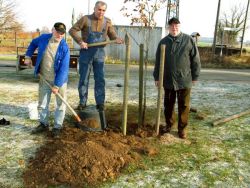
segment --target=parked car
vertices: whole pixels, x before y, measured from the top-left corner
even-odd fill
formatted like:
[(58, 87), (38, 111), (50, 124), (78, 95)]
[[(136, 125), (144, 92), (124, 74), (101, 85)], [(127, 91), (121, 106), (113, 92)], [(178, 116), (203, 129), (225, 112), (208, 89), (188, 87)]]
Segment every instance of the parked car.
[[(24, 64), (25, 58), (25, 54), (23, 53), (25, 49), (28, 49), (24, 47), (17, 47), (17, 55), (16, 70), (17, 74), (19, 71), (29, 68), (27, 67), (29, 66)], [(79, 53), (79, 49), (70, 48), (70, 69), (75, 69), (77, 72), (78, 74), (78, 67)], [(35, 66), (36, 61), (37, 57), (37, 53), (33, 53), (35, 54), (31, 57), (32, 63), (32, 65)]]

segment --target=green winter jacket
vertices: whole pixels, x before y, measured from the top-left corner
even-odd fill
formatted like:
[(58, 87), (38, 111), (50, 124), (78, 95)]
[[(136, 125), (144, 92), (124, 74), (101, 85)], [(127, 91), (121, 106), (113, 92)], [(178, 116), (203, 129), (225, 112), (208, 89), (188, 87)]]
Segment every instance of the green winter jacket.
[(165, 57), (164, 72), (163, 85), (165, 89), (173, 89), (175, 90), (191, 88), (192, 86), (192, 81), (196, 81), (199, 77), (201, 66), (199, 54), (198, 49), (192, 37), (184, 33), (180, 33), (177, 37), (175, 37), (168, 35), (159, 42), (158, 47), (156, 53), (156, 58), (154, 70), (153, 74), (155, 81), (159, 81), (159, 74), (161, 46), (162, 44), (166, 44)]

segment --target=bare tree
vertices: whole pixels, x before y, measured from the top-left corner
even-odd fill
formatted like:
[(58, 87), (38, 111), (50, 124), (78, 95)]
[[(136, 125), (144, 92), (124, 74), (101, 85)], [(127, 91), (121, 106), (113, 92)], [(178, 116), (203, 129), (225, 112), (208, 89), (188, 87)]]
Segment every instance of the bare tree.
[(17, 15), (15, 11), (16, 4), (15, 4), (13, 0), (0, 0), (0, 34), (1, 32), (14, 31), (18, 31), (23, 30), (23, 24), (18, 21)]
[(161, 9), (166, 7), (166, 4), (163, 4), (168, 0), (125, 0), (124, 3), (125, 4), (127, 3), (128, 7), (124, 5), (121, 10), (124, 14), (124, 16), (132, 18), (131, 19), (131, 25), (137, 25), (149, 27), (154, 27), (156, 26), (155, 15), (157, 11)]
[[(230, 45), (234, 45), (238, 43), (237, 40), (237, 39), (242, 32), (243, 30), (244, 21), (244, 17), (246, 10), (243, 6), (239, 5), (236, 5), (230, 9), (230, 14), (224, 12), (222, 16), (222, 19), (220, 19), (219, 24), (218, 33), (216, 34), (220, 35), (218, 37), (221, 43), (223, 42)], [(232, 28), (232, 30), (226, 31), (225, 33), (224, 28)]]

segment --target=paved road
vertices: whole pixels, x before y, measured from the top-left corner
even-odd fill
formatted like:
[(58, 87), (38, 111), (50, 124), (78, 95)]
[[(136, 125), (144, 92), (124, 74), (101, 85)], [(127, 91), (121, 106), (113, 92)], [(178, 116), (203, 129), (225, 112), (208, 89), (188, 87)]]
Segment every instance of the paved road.
[[(201, 73), (200, 80), (212, 80), (230, 82), (243, 82), (250, 83), (250, 69), (202, 69)], [(124, 65), (113, 65), (107, 64), (106, 67), (106, 74), (120, 74), (122, 78), (124, 69)], [(8, 71), (9, 72), (16, 71), (15, 67), (17, 62), (13, 61), (1, 61), (0, 59), (0, 72)], [(132, 76), (134, 74), (137, 75), (138, 73), (138, 66), (130, 66), (130, 70)], [(153, 67), (151, 66), (152, 67), (148, 67), (149, 71), (148, 75), (150, 76), (152, 75)], [(72, 70), (73, 73), (76, 70)]]
[[(202, 69), (201, 72), (200, 80), (210, 80), (230, 82), (245, 82), (250, 84), (250, 69)], [(107, 72), (111, 71), (121, 74), (123, 70), (124, 65), (107, 65)], [(133, 72), (133, 71), (138, 74), (138, 66), (130, 66), (134, 68), (130, 71)], [(149, 71), (148, 75), (152, 76), (153, 66), (149, 67)]]
[(12, 66), (15, 67), (16, 65), (16, 61), (10, 61), (4, 60), (0, 60), (0, 67), (8, 66)]
[(212, 80), (223, 81), (242, 82), (246, 82), (250, 84), (250, 69), (233, 69), (228, 70), (212, 69), (203, 69), (201, 73), (201, 75), (200, 79), (203, 80)]

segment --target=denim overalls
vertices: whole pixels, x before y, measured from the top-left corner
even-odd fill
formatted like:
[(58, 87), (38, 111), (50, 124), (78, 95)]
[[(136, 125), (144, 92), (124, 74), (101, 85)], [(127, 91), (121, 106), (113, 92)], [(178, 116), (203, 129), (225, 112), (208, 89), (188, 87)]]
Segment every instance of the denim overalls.
[[(91, 70), (92, 65), (93, 66), (93, 70), (95, 83), (94, 90), (95, 100), (97, 105), (102, 104), (104, 104), (105, 98), (105, 89), (104, 68), (104, 61), (105, 55), (104, 46), (100, 46), (96, 47), (90, 47), (87, 49), (81, 49), (80, 53), (79, 66), (79, 72), (80, 76), (78, 88), (80, 101), (80, 104), (85, 105), (86, 105), (88, 97), (88, 92), (89, 78)], [(88, 44), (93, 43), (105, 41), (103, 34), (106, 28), (106, 19), (104, 16), (104, 19), (101, 32), (93, 32), (91, 28), (91, 19), (92, 18), (88, 17), (88, 35), (87, 42)]]

